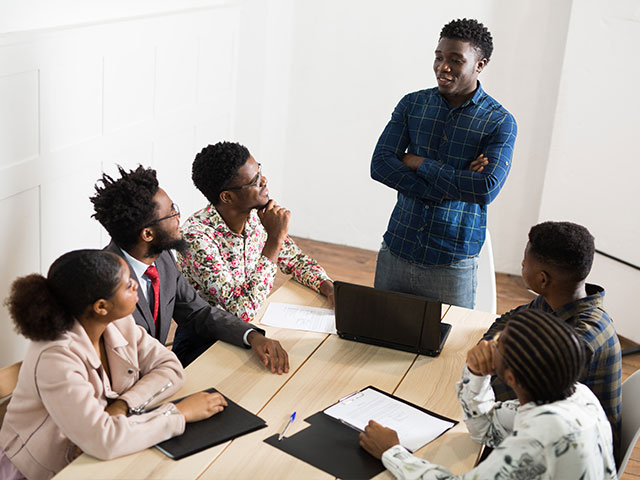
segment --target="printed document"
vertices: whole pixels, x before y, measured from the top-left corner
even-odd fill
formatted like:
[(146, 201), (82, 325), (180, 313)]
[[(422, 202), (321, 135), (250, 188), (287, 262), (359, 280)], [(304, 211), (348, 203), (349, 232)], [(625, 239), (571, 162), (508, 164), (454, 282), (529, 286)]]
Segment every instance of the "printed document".
[(279, 303), (270, 303), (260, 323), (275, 327), (336, 334), (335, 319), (334, 311), (330, 309)]
[(401, 401), (393, 397), (370, 388), (366, 388), (347, 397), (325, 410), (324, 413), (354, 428), (363, 431), (369, 420), (373, 420), (397, 432), (401, 445), (413, 452), (430, 442), (455, 425), (456, 422), (440, 418)]

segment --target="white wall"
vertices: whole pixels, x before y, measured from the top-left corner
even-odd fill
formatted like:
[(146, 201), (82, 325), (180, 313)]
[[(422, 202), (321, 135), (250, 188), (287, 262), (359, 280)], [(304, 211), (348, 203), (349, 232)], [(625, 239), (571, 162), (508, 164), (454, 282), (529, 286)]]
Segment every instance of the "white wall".
[[(139, 15), (125, 20), (99, 22), (85, 26), (71, 26), (6, 34), (1, 38), (0, 59), (0, 221), (3, 226), (0, 235), (0, 298), (5, 299), (10, 282), (18, 275), (47, 271), (51, 262), (61, 254), (74, 248), (102, 248), (109, 238), (91, 216), (92, 208), (88, 199), (102, 170), (114, 174), (116, 162), (131, 168), (140, 163), (157, 169), (160, 182), (184, 212), (192, 212), (204, 201), (191, 185), (190, 164), (202, 145), (231, 135), (234, 117), (239, 11), (235, 2), (198, 2), (209, 7), (182, 12), (181, 2), (162, 2), (157, 6), (173, 6), (174, 11), (160, 14), (146, 1), (147, 12), (142, 15), (139, 3), (128, 9), (122, 2), (113, 6), (114, 16)], [(0, 366), (23, 357), (25, 342), (14, 333), (5, 306), (0, 307)], [(54, 19), (64, 25), (80, 21), (81, 2), (59, 2), (57, 6), (75, 4), (79, 9), (57, 10)], [(22, 9), (16, 9), (13, 16), (2, 15), (4, 32), (26, 27)], [(39, 28), (48, 16), (34, 14), (34, 26)], [(45, 2), (38, 2), (41, 8), (55, 10)]]
[[(559, 96), (553, 129), (553, 137), (541, 205), (540, 220), (570, 220), (587, 226), (595, 237), (597, 249), (636, 265), (640, 265), (638, 242), (640, 235), (640, 215), (637, 211), (637, 184), (640, 177), (640, 147), (637, 140), (640, 124), (636, 115), (640, 108), (640, 98), (637, 94), (637, 80), (640, 75), (640, 65), (635, 59), (635, 49), (640, 43), (640, 7), (637, 1), (621, 0), (602, 2), (595, 0), (583, 0), (574, 4), (568, 29), (567, 52), (562, 70)], [(640, 342), (640, 328), (634, 299), (640, 294), (640, 271), (597, 254), (589, 280), (606, 287), (606, 310), (612, 315), (619, 333)]]
[[(639, 10), (634, 0), (617, 0), (610, 4), (592, 0), (463, 1), (444, 3), (406, 0), (400, 2), (327, 0), (323, 2), (275, 0), (247, 0), (243, 12), (258, 28), (246, 29), (241, 46), (239, 70), (239, 104), (235, 133), (265, 165), (274, 197), (293, 210), (292, 232), (299, 236), (376, 250), (395, 202), (395, 192), (369, 179), (369, 164), (373, 148), (396, 103), (407, 92), (436, 85), (431, 67), (433, 52), (441, 26), (453, 18), (472, 17), (484, 22), (493, 34), (495, 49), (491, 61), (480, 77), (485, 89), (515, 115), (519, 129), (512, 169), (503, 191), (489, 208), (488, 223), (492, 232), (496, 271), (518, 274), (529, 227), (551, 216), (554, 208), (567, 202), (566, 192), (556, 188), (557, 195), (547, 196), (547, 183), (571, 180), (566, 171), (580, 170), (589, 154), (573, 155), (576, 145), (585, 137), (581, 126), (593, 105), (594, 92), (622, 84), (634, 96), (633, 76), (624, 65), (632, 55), (627, 47), (637, 43)], [(607, 307), (614, 315), (622, 311), (628, 323), (618, 319), (617, 328), (625, 336), (640, 341), (640, 329), (626, 312), (630, 309), (630, 290), (637, 292), (638, 282), (626, 283), (629, 272), (613, 275), (602, 259), (597, 259), (591, 280), (608, 286)], [(615, 131), (626, 132), (638, 127), (634, 112), (624, 101), (610, 101), (607, 106), (617, 113), (616, 122), (602, 121)], [(610, 214), (610, 208), (605, 215), (627, 229), (638, 229), (639, 215), (630, 219)], [(285, 156), (272, 156), (263, 147), (265, 141), (285, 144)], [(256, 69), (282, 88), (264, 90), (261, 75), (253, 75)], [(265, 20), (272, 11), (294, 11), (279, 22)], [(630, 153), (638, 150), (631, 133), (619, 148)], [(592, 171), (597, 173), (605, 155), (592, 156)], [(609, 57), (619, 59), (611, 68), (598, 69)], [(278, 44), (274, 36), (285, 37), (290, 29), (292, 42)], [(570, 112), (577, 123), (562, 123)], [(606, 43), (594, 31), (606, 31)], [(571, 159), (562, 165), (560, 152)], [(630, 175), (625, 181), (633, 182), (637, 176)], [(621, 162), (628, 162), (628, 156), (620, 155)], [(567, 105), (569, 93), (575, 105)], [(583, 110), (571, 110), (579, 104)], [(608, 196), (610, 188), (601, 191)]]
[[(488, 209), (497, 270), (517, 274), (529, 227), (549, 215), (547, 208), (564, 200), (547, 194), (545, 181), (555, 177), (559, 153), (575, 135), (575, 129), (567, 133), (558, 119), (566, 118), (566, 95), (575, 85), (564, 60), (566, 43), (572, 56), (580, 51), (578, 40), (600, 16), (583, 18), (586, 7), (593, 10), (596, 0), (578, 2), (545, 0), (461, 0), (456, 2), (333, 0), (318, 2), (307, 0), (148, 0), (100, 2), (93, 0), (26, 0), (0, 5), (0, 222), (0, 297), (5, 298), (10, 283), (17, 275), (46, 270), (53, 259), (71, 248), (103, 246), (107, 238), (92, 218), (88, 197), (101, 171), (113, 172), (116, 161), (130, 168), (140, 162), (158, 169), (160, 180), (186, 214), (202, 206), (203, 200), (190, 185), (189, 170), (195, 152), (206, 144), (229, 138), (246, 144), (264, 165), (273, 196), (294, 211), (292, 234), (376, 250), (396, 199), (393, 191), (369, 179), (369, 163), (373, 148), (397, 101), (407, 92), (435, 85), (431, 62), (441, 26), (455, 17), (476, 17), (494, 33), (495, 51), (481, 78), (484, 88), (514, 114), (520, 127), (512, 170), (503, 192)], [(593, 272), (608, 288), (608, 305), (630, 299), (638, 279), (619, 274), (598, 258)], [(23, 346), (12, 332), (5, 308), (0, 309), (0, 365), (21, 357)], [(640, 340), (638, 326), (618, 323), (622, 334)], [(631, 21), (638, 16), (631, 0), (615, 0), (630, 13)], [(603, 71), (594, 88), (607, 84), (609, 71)], [(588, 86), (593, 70), (583, 79)]]
[[(496, 270), (518, 274), (528, 228), (536, 223), (551, 134), (559, 77), (548, 73), (560, 71), (571, 2), (538, 1), (515, 2), (495, 0), (490, 2), (463, 1), (441, 6), (419, 0), (393, 2), (328, 0), (324, 2), (294, 1), (292, 20), (286, 15), (280, 23), (255, 22), (258, 3), (267, 17), (269, 11), (290, 8), (288, 0), (245, 1), (245, 12), (251, 12), (255, 23), (264, 29), (247, 29), (241, 45), (238, 91), (240, 92), (236, 132), (256, 156), (261, 155), (276, 198), (294, 210), (293, 232), (300, 236), (377, 250), (395, 201), (395, 192), (369, 178), (369, 163), (375, 144), (395, 105), (405, 93), (436, 85), (432, 68), (433, 51), (442, 25), (454, 18), (466, 16), (481, 19), (491, 29), (496, 49), (489, 65), (481, 75), (484, 88), (514, 114), (520, 127), (512, 170), (506, 186), (489, 210), (489, 225), (493, 233)], [(284, 167), (282, 156), (265, 156), (262, 143), (267, 139), (285, 143)], [(282, 32), (291, 29), (293, 42), (283, 43), (281, 50), (271, 49), (271, 56), (264, 54), (274, 44), (272, 31)], [(272, 84), (287, 88), (262, 90), (262, 76), (253, 74), (256, 70), (273, 78)], [(274, 114), (273, 105), (288, 105), (288, 111)], [(259, 119), (270, 115), (270, 121), (260, 123)]]

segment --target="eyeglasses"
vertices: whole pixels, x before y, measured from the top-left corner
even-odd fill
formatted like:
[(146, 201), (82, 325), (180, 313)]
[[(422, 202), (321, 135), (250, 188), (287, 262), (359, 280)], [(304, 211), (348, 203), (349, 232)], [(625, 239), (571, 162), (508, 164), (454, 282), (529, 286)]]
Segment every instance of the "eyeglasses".
[(172, 203), (171, 208), (171, 215), (166, 216), (153, 221), (143, 226), (142, 228), (146, 228), (157, 224), (163, 221), (180, 215), (180, 211), (178, 205), (174, 203)]
[(250, 183), (243, 185), (224, 188), (224, 190), (237, 190), (249, 188), (259, 186), (262, 178), (262, 167), (260, 163), (258, 163), (258, 173)]

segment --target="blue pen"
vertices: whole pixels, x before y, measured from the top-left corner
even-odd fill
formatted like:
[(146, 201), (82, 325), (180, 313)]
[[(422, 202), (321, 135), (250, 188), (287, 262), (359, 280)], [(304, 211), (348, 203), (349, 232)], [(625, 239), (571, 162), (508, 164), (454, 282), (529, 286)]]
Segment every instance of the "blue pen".
[(296, 415), (296, 412), (293, 412), (293, 413), (285, 426), (280, 434), (279, 433), (278, 441), (281, 441), (286, 431), (291, 424), (294, 420)]

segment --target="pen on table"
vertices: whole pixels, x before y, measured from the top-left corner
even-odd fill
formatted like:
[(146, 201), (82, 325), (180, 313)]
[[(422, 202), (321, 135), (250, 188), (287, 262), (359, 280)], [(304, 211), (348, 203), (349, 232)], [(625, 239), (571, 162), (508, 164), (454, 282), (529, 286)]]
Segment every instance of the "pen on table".
[(278, 437), (278, 441), (281, 441), (286, 431), (291, 424), (294, 420), (296, 415), (296, 412), (293, 412), (293, 413), (288, 421), (282, 431), (279, 435)]
[(342, 419), (339, 419), (340, 422), (346, 426), (361, 433), (364, 433), (364, 430), (363, 430), (358, 427), (354, 425), (349, 423)]

